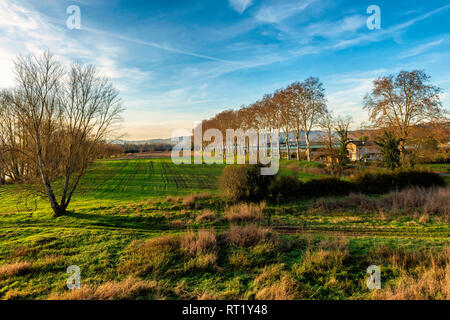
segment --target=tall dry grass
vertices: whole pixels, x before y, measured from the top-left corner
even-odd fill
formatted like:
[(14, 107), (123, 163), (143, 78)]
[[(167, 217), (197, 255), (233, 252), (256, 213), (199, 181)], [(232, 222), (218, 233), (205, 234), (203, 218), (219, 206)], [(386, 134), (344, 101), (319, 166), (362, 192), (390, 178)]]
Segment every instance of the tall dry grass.
[(424, 252), (414, 252), (394, 251), (384, 248), (380, 250), (386, 256), (392, 265), (398, 269), (401, 276), (393, 281), (389, 282), (383, 289), (374, 293), (374, 298), (388, 300), (450, 300), (450, 247), (446, 247), (443, 251), (438, 253), (434, 252), (422, 253)]
[(180, 240), (178, 236), (168, 235), (141, 241), (132, 241), (128, 247), (125, 250), (118, 269), (119, 273), (127, 274), (156, 273), (160, 273), (170, 266), (172, 261), (176, 258), (180, 248)]
[(200, 230), (196, 233), (190, 229), (181, 239), (181, 247), (186, 252), (188, 259), (184, 264), (184, 270), (188, 272), (193, 271), (204, 271), (214, 269), (218, 258), (217, 253), (218, 248), (217, 239), (215, 231), (211, 229), (212, 230)]
[(62, 293), (51, 293), (48, 298), (50, 300), (125, 300), (132, 299), (147, 292), (155, 293), (159, 291), (159, 287), (157, 281), (144, 281), (131, 278), (128, 278), (122, 281), (110, 281), (102, 284), (95, 288), (91, 288), (87, 286), (83, 286), (82, 288), (72, 290)]
[(228, 221), (233, 222), (249, 222), (258, 221), (262, 219), (264, 211), (266, 207), (266, 202), (262, 202), (258, 204), (247, 203), (243, 203), (235, 205), (228, 207), (225, 211), (225, 215)]
[(238, 246), (245, 247), (253, 246), (270, 240), (274, 240), (274, 236), (270, 229), (261, 227), (253, 224), (242, 226), (231, 225), (229, 229), (225, 234), (226, 239), (233, 244)]
[(202, 200), (211, 198), (212, 197), (211, 194), (207, 193), (193, 193), (195, 194), (191, 194), (184, 197), (182, 201), (183, 206), (187, 207), (192, 208), (195, 206), (195, 202), (198, 200)]
[(400, 191), (394, 191), (378, 198), (375, 198), (359, 194), (351, 194), (347, 197), (343, 199), (329, 201), (324, 199), (317, 200), (314, 208), (328, 211), (345, 210), (357, 210), (374, 213), (381, 212), (392, 214), (409, 215), (421, 217), (435, 217), (447, 222), (450, 221), (450, 188), (434, 188), (430, 189), (418, 188), (413, 188)]
[(217, 239), (215, 231), (211, 229), (212, 230), (200, 230), (196, 233), (191, 230), (186, 233), (181, 239), (181, 246), (189, 255), (194, 256), (198, 254), (203, 254), (212, 253), (216, 252), (217, 248)]
[(272, 265), (264, 267), (260, 274), (254, 278), (255, 294), (255, 299), (262, 300), (293, 300), (301, 297), (298, 283), (295, 280), (285, 269), (284, 264), (280, 264), (276, 265)]
[(0, 266), (0, 278), (6, 277), (10, 277), (18, 275), (23, 274), (30, 271), (32, 267), (31, 263), (29, 262), (15, 262), (17, 263), (7, 264)]
[(217, 219), (217, 215), (213, 212), (211, 210), (205, 209), (201, 214), (196, 217), (196, 221), (199, 222), (209, 222), (213, 221)]

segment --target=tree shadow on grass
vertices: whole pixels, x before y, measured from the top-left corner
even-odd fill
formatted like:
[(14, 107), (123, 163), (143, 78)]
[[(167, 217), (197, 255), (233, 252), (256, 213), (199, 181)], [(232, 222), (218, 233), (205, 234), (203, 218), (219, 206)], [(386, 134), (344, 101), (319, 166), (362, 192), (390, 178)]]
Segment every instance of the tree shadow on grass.
[(88, 213), (90, 214), (68, 211), (65, 216), (79, 220), (83, 220), (87, 222), (90, 226), (97, 226), (113, 228), (138, 229), (143, 230), (168, 230), (169, 228), (165, 223), (165, 218), (152, 216), (151, 217), (133, 216), (106, 215), (102, 214), (96, 214)]

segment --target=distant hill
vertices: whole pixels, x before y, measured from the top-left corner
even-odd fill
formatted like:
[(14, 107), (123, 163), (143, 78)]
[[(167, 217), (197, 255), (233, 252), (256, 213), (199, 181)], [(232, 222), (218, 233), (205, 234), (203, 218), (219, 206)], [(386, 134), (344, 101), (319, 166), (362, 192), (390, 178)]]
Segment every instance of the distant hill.
[(174, 145), (177, 143), (172, 142), (171, 138), (166, 138), (168, 139), (158, 139), (138, 140), (118, 140), (113, 142), (113, 143), (122, 145), (127, 144), (143, 145), (146, 144), (167, 144)]
[[(136, 140), (119, 140), (111, 142), (112, 143), (123, 145), (126, 144), (142, 145), (147, 144), (167, 144), (174, 145), (177, 143), (173, 142), (170, 137), (165, 139), (159, 138), (160, 139)], [(364, 135), (368, 136), (371, 141), (375, 136), (379, 134), (379, 130), (354, 130), (349, 133), (350, 137), (356, 140), (360, 137)], [(318, 130), (314, 130), (310, 132), (310, 142), (316, 141), (316, 142), (321, 140), (324, 132)], [(295, 141), (295, 137), (296, 133), (292, 130), (289, 134), (289, 141)], [(280, 131), (280, 142), (284, 143), (285, 141), (284, 133)], [(303, 141), (304, 139), (304, 132), (302, 132), (300, 136), (300, 140)], [(181, 140), (181, 137), (177, 138)]]

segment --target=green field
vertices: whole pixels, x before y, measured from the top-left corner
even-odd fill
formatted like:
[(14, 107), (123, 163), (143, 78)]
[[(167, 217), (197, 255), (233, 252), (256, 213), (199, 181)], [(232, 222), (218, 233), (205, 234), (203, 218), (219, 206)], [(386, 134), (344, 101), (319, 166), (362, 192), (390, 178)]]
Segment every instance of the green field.
[(437, 163), (439, 164), (419, 164), (418, 167), (421, 168), (434, 172), (445, 173), (450, 173), (450, 164), (441, 164)]
[[(44, 198), (27, 197), (17, 186), (0, 186), (0, 299), (90, 298), (99, 299), (336, 299), (405, 298), (390, 289), (405, 286), (421, 288), (433, 284), (437, 289), (424, 297), (430, 299), (446, 299), (443, 289), (448, 283), (448, 277), (442, 277), (442, 268), (448, 268), (449, 258), (450, 224), (438, 217), (413, 214), (398, 214), (394, 212), (370, 213), (357, 206), (350, 208), (328, 210), (316, 199), (283, 203), (275, 203), (260, 206), (261, 216), (250, 223), (258, 225), (260, 229), (246, 230), (247, 222), (237, 222), (243, 229), (231, 230), (227, 215), (229, 205), (220, 198), (216, 182), (224, 167), (220, 165), (173, 165), (169, 159), (98, 161), (90, 167), (66, 216), (54, 218)], [(369, 291), (365, 285), (366, 269), (371, 263), (382, 266), (383, 291)], [(282, 174), (296, 174), (302, 181), (323, 174), (307, 172), (305, 165), (320, 168), (316, 165), (282, 161)], [(81, 268), (82, 289), (70, 292), (66, 287), (66, 267), (76, 265)], [(204, 242), (196, 241), (196, 234), (185, 234), (187, 230), (203, 230)], [(343, 200), (339, 197), (320, 200), (330, 202)], [(425, 298), (417, 293), (413, 298)]]

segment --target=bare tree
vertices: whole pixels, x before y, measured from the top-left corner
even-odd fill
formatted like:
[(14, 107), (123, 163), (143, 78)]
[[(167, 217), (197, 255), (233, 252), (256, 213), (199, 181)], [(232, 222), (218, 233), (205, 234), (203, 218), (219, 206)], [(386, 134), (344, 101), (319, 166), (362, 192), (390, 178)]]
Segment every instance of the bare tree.
[[(36, 163), (41, 181), (55, 216), (65, 215), (68, 206), (90, 161), (94, 159), (97, 148), (112, 132), (122, 110), (118, 93), (107, 79), (98, 76), (94, 67), (85, 65), (77, 64), (72, 65), (70, 71), (66, 72), (63, 66), (48, 52), (39, 57), (18, 58), (15, 64), (15, 73), (17, 85), (12, 94), (8, 96), (8, 101), (13, 107), (15, 118), (21, 120), (26, 134), (31, 138), (32, 146), (28, 155), (30, 162)], [(56, 190), (52, 183), (57, 179), (63, 179), (61, 190)]]
[(286, 90), (286, 94), (288, 95), (288, 102), (292, 110), (292, 124), (295, 129), (295, 136), (297, 148), (297, 160), (300, 160), (300, 154), (301, 150), (300, 141), (301, 133), (304, 127), (304, 119), (302, 111), (306, 108), (306, 97), (303, 86), (300, 82), (295, 82), (289, 86)]
[(323, 85), (318, 78), (311, 77), (302, 82), (303, 94), (304, 98), (300, 99), (295, 105), (305, 136), (305, 140), (307, 147), (307, 160), (311, 161), (310, 133), (315, 126), (319, 124), (321, 118), (327, 111), (325, 92)]
[(287, 159), (291, 158), (290, 157), (289, 134), (293, 126), (292, 123), (294, 115), (293, 114), (293, 110), (291, 105), (289, 102), (289, 97), (286, 90), (279, 90), (275, 92), (273, 99), (276, 106), (277, 110), (278, 123), (282, 132), (284, 133), (287, 153)]
[(344, 117), (338, 116), (335, 121), (335, 129), (337, 134), (339, 138), (339, 150), (337, 155), (340, 172), (340, 175), (346, 169), (348, 164), (350, 161), (349, 156), (348, 145), (350, 141), (349, 136), (349, 132), (350, 126), (353, 120), (350, 116)]
[(406, 71), (401, 71), (397, 76), (391, 75), (374, 80), (374, 87), (371, 93), (367, 94), (365, 98), (365, 108), (369, 113), (370, 120), (373, 125), (378, 128), (387, 129), (394, 132), (398, 137), (402, 139), (401, 150), (407, 141), (412, 127), (416, 126), (425, 122), (432, 121), (443, 118), (445, 113), (442, 107), (440, 99), (441, 89), (430, 84), (430, 77), (423, 71), (415, 70), (410, 72)]
[(319, 123), (320, 127), (324, 133), (322, 135), (322, 139), (324, 147), (325, 156), (329, 159), (330, 166), (333, 173), (337, 173), (338, 157), (338, 151), (336, 147), (337, 141), (337, 137), (335, 133), (336, 124), (336, 120), (331, 112), (326, 112), (322, 117)]

